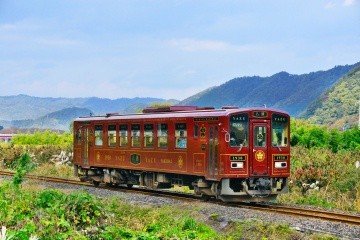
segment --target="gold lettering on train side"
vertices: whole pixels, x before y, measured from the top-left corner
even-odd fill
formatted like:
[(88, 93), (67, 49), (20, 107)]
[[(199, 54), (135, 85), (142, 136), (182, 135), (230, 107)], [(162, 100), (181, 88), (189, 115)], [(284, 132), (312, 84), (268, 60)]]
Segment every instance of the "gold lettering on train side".
[(152, 164), (156, 163), (156, 158), (154, 157), (145, 157), (145, 162), (148, 163)]
[(203, 160), (201, 159), (196, 159), (195, 162), (195, 166), (198, 167), (202, 167), (203, 165)]
[(123, 155), (118, 155), (115, 157), (116, 161), (125, 162), (125, 156)]
[(171, 164), (172, 163), (172, 159), (160, 159), (160, 162), (166, 164)]
[(112, 159), (112, 156), (107, 154), (105, 156), (105, 160), (108, 161)]

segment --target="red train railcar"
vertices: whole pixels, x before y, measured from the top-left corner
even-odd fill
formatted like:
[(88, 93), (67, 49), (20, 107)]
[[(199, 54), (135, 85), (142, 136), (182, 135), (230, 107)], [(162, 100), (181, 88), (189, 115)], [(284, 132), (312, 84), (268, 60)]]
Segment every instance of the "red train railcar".
[(257, 202), (275, 199), (277, 195), (288, 191), (288, 179), (290, 172), (290, 145), (289, 141), (290, 123), (290, 118), (287, 113), (273, 109), (265, 108), (250, 108), (224, 107), (220, 109), (195, 107), (191, 106), (172, 106), (170, 107), (147, 108), (140, 114), (131, 114), (127, 115), (113, 114), (77, 118), (74, 122), (74, 164), (76, 174), (84, 181), (91, 181), (96, 185), (103, 183), (114, 185), (136, 185), (152, 188), (169, 188), (175, 184), (189, 186), (197, 194), (216, 197), (224, 201), (234, 202), (243, 201)]

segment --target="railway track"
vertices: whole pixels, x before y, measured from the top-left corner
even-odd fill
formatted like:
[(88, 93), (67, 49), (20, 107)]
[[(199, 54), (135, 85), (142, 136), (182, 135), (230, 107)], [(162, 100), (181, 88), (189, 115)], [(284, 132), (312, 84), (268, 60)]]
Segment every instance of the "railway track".
[[(243, 208), (254, 210), (270, 212), (295, 216), (297, 217), (314, 218), (334, 222), (338, 222), (360, 226), (360, 216), (346, 213), (335, 212), (327, 211), (316, 209), (309, 209), (298, 207), (294, 207), (286, 206), (278, 204), (263, 204), (231, 203), (226, 203), (213, 199), (209, 199), (209, 202), (213, 202), (217, 204), (228, 206)], [(130, 188), (125, 187), (117, 188), (108, 186), (104, 186), (108, 189), (113, 190), (118, 190), (122, 191), (127, 192), (146, 194), (154, 196), (163, 196), (186, 200), (202, 201), (202, 199), (194, 195), (190, 194), (186, 194), (178, 192), (166, 191), (155, 191), (138, 187)], [(48, 177), (29, 174), (25, 178), (36, 180), (68, 184), (87, 186), (96, 187), (91, 184), (86, 182), (82, 182), (78, 180), (74, 180), (54, 177)], [(7, 176), (13, 176), (15, 173), (4, 171), (0, 171), (0, 175)], [(103, 189), (103, 186), (99, 187)]]

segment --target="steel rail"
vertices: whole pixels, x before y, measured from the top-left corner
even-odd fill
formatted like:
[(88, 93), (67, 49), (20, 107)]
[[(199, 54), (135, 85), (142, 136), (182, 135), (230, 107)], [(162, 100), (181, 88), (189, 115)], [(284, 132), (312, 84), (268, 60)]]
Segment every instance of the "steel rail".
[(349, 224), (356, 225), (360, 226), (360, 215), (352, 215), (354, 214), (336, 212), (317, 209), (309, 209), (301, 207), (292, 207), (279, 204), (256, 204), (258, 205), (250, 204), (240, 204), (236, 206), (242, 207), (254, 210), (274, 212), (277, 213), (302, 217), (312, 218), (330, 221), (333, 222), (337, 222)]

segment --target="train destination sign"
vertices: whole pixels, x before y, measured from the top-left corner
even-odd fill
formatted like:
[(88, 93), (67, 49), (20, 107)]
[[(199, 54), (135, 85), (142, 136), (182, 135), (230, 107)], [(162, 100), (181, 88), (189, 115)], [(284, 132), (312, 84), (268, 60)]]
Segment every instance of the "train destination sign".
[(212, 121), (217, 121), (220, 119), (217, 117), (197, 117), (199, 118), (194, 118), (194, 121), (197, 122)]
[(274, 122), (286, 123), (288, 120), (286, 116), (281, 115), (277, 114), (273, 114), (272, 119), (273, 123)]
[(260, 118), (264, 118), (268, 116), (268, 112), (266, 111), (254, 111), (253, 114), (254, 117)]
[(232, 115), (231, 117), (231, 121), (234, 122), (247, 122), (248, 120), (248, 115), (246, 114), (238, 114), (236, 115)]

